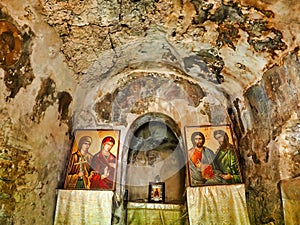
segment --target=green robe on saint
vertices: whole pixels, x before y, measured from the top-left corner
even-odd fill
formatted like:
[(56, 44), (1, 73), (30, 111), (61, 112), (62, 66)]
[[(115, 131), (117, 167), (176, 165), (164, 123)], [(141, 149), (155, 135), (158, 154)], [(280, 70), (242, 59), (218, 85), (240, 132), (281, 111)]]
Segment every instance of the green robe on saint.
[(231, 174), (233, 177), (233, 179), (227, 180), (223, 183), (227, 183), (232, 184), (236, 183), (240, 183), (241, 181), (241, 176), (240, 174), (238, 161), (235, 153), (233, 145), (230, 144), (229, 143), (225, 149), (218, 149), (216, 156), (214, 160), (214, 165), (216, 170), (216, 174), (220, 173), (225, 174)]

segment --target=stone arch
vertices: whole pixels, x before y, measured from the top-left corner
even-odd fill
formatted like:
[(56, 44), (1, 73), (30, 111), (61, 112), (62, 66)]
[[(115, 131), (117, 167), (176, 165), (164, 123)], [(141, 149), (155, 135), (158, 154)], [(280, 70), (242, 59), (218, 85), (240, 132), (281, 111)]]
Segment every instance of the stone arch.
[(125, 187), (128, 191), (129, 201), (147, 202), (148, 186), (149, 182), (157, 181), (157, 179), (166, 183), (166, 188), (168, 191), (166, 195), (166, 202), (173, 203), (181, 203), (184, 201), (183, 196), (185, 184), (185, 171), (186, 158), (180, 128), (172, 118), (162, 113), (146, 113), (138, 118), (132, 123), (126, 136), (125, 143), (129, 143), (123, 150), (122, 162), (127, 164), (122, 173), (125, 183)]
[[(138, 41), (106, 53), (96, 62), (92, 65), (80, 82), (76, 92), (76, 102), (74, 103), (73, 128), (106, 128), (121, 129), (122, 156), (117, 174), (117, 193), (122, 197), (124, 193), (124, 189), (126, 182), (127, 158), (130, 142), (129, 136), (133, 137), (134, 128), (138, 130), (138, 124), (156, 115), (163, 115), (172, 119), (177, 126), (178, 132), (173, 131), (179, 138), (182, 147), (183, 143), (181, 135), (185, 126), (207, 124), (224, 124), (231, 123), (231, 118), (228, 113), (228, 108), (232, 106), (230, 97), (224, 89), (218, 86), (207, 69), (206, 63), (199, 58), (187, 57), (185, 53), (180, 51), (163, 39), (150, 39)], [(130, 92), (130, 87), (140, 82), (142, 91), (136, 93)]]
[[(124, 126), (126, 131), (133, 120), (142, 115), (149, 112), (161, 112), (171, 116), (176, 122), (180, 121), (181, 125), (200, 124), (212, 124), (227, 123), (229, 118), (227, 111), (227, 107), (229, 100), (226, 91), (218, 86), (206, 63), (197, 56), (189, 56), (183, 51), (174, 47), (165, 39), (163, 34), (159, 33), (145, 39), (139, 40), (104, 53), (96, 62), (91, 65), (85, 76), (81, 79), (76, 95), (77, 100), (74, 104), (74, 128), (81, 127), (83, 123), (85, 127), (114, 126)], [(135, 93), (130, 92), (130, 87), (135, 83), (140, 83), (145, 92)], [(192, 117), (189, 115), (198, 115)]]

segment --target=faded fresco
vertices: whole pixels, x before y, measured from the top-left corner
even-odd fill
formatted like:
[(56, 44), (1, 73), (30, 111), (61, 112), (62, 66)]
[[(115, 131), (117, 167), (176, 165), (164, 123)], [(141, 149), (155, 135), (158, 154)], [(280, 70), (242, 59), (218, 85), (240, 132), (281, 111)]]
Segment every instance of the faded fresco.
[(234, 184), (241, 183), (242, 179), (239, 162), (236, 149), (233, 143), (231, 130), (229, 125), (222, 125), (220, 126), (211, 126), (185, 127), (185, 133), (187, 146), (187, 150), (190, 184), (192, 186), (227, 184)]
[(116, 130), (77, 130), (75, 133), (75, 137), (69, 158), (64, 188), (69, 189), (89, 189), (110, 190), (114, 190), (115, 188), (116, 173), (119, 147), (119, 139), (120, 131)]
[[(169, 102), (171, 98), (172, 101), (181, 100), (186, 100), (190, 106), (198, 107), (205, 94), (198, 84), (189, 82), (186, 80), (174, 77), (163, 77), (167, 75), (156, 73), (140, 73), (135, 77), (131, 77), (131, 80), (128, 81), (115, 90), (114, 94), (104, 96), (101, 101), (97, 102), (95, 106), (95, 110), (97, 113), (99, 119), (111, 120), (120, 123), (126, 124), (127, 113), (132, 113), (141, 114), (146, 112), (152, 104), (159, 101), (164, 102)], [(112, 109), (106, 109), (105, 106), (109, 105), (112, 104)]]
[(22, 39), (16, 26), (8, 21), (4, 20), (0, 21), (0, 28), (1, 26), (0, 33), (0, 50), (1, 48), (0, 55), (0, 65), (6, 65), (7, 67), (11, 66), (18, 61), (21, 54), (22, 46)]

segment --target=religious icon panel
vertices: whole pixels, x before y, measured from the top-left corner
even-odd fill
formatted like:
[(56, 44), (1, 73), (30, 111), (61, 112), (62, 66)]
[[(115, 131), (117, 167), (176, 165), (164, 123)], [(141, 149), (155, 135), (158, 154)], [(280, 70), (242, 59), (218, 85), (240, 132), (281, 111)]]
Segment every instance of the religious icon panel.
[(148, 198), (148, 202), (157, 203), (163, 203), (165, 200), (165, 183), (163, 182), (150, 182), (149, 185), (149, 191)]
[(186, 148), (188, 159), (188, 169), (190, 185), (193, 186), (234, 184), (238, 183), (242, 183), (242, 179), (237, 151), (234, 145), (230, 125), (206, 125), (204, 126), (189, 126), (185, 127)]
[(87, 130), (81, 129), (83, 130), (75, 130), (74, 134), (74, 138), (69, 157), (66, 172), (66, 177), (64, 187), (66, 189), (86, 189), (109, 190), (114, 190), (115, 188), (117, 165), (118, 159), (120, 130), (96, 129)]

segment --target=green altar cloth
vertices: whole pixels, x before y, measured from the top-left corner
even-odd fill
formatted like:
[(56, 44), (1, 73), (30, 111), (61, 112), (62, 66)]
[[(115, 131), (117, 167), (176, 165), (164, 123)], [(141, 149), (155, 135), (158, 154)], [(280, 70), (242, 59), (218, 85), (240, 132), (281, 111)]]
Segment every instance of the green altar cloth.
[(127, 206), (127, 225), (182, 225), (187, 224), (187, 217), (185, 213), (185, 209), (184, 205), (174, 204), (147, 203), (141, 203), (129, 202)]

